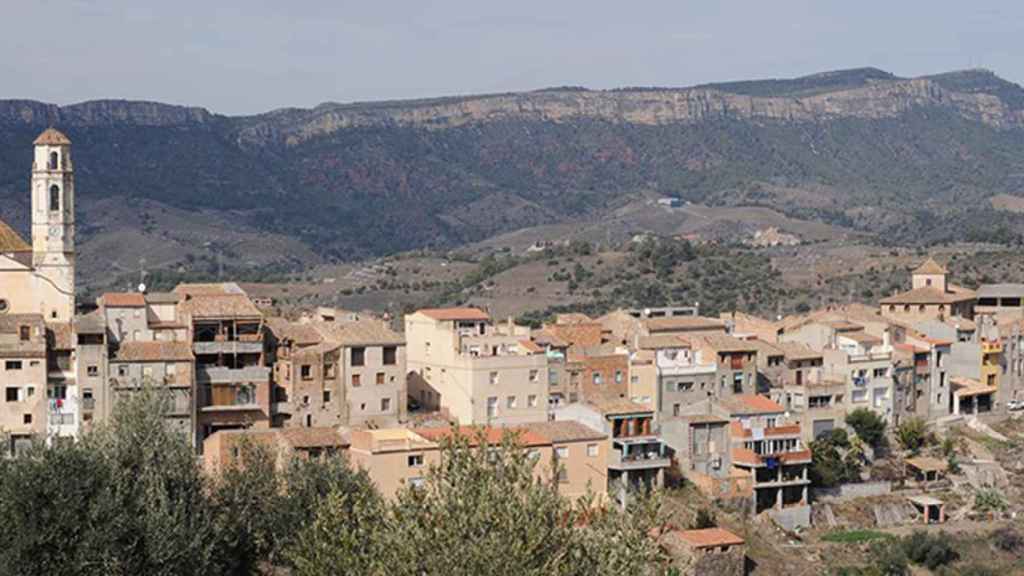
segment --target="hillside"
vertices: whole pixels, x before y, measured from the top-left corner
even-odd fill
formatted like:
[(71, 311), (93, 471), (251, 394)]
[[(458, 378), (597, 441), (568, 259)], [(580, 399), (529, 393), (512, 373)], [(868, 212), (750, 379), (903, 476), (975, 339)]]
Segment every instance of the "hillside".
[[(982, 69), (905, 80), (876, 69), (857, 69), (790, 79), (739, 82), (683, 88), (630, 88), (608, 91), (562, 88), (531, 92), (378, 103), (324, 104), (312, 109), (283, 109), (255, 116), (227, 117), (199, 109), (144, 102), (98, 101), (61, 107), (30, 101), (0, 101), (0, 218), (26, 231), (31, 139), (50, 123), (65, 131), (75, 143), (80, 234), (86, 282), (100, 281), (104, 251), (116, 243), (123, 270), (133, 270), (140, 255), (161, 267), (216, 260), (219, 266), (286, 269), (422, 247), (454, 247), (525, 228), (592, 224), (627, 209), (639, 199), (670, 195), (711, 207), (762, 207), (797, 221), (818, 222), (869, 235), (886, 244), (926, 244), (982, 237), (995, 228), (1011, 237), (1024, 231), (1024, 216), (989, 198), (1024, 196), (1024, 89)], [(662, 227), (687, 231), (682, 211), (678, 221)]]

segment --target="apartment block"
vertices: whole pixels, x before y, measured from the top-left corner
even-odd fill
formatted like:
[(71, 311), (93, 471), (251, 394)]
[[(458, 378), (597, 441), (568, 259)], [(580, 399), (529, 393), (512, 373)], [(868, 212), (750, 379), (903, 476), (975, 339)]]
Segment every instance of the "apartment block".
[(0, 316), (0, 385), (4, 393), (4, 400), (0, 407), (0, 429), (7, 434), (4, 452), (18, 454), (29, 448), (34, 440), (46, 440), (48, 401), (46, 396), (47, 384), (47, 351), (46, 330), (42, 315), (36, 314), (9, 314)]
[(755, 394), (757, 390), (757, 348), (749, 342), (724, 334), (712, 332), (706, 332), (689, 336), (694, 349), (699, 351), (702, 358), (713, 359), (716, 366), (717, 385), (716, 396), (722, 398), (738, 394)]
[(173, 289), (181, 298), (177, 310), (188, 323), (192, 350), (195, 357), (195, 392), (196, 420), (195, 445), (202, 448), (205, 438), (220, 430), (251, 427), (264, 428), (270, 427), (270, 369), (265, 362), (263, 335), (264, 331), (262, 314), (236, 284), (182, 284)]
[(349, 440), (346, 433), (339, 429), (328, 427), (311, 428), (229, 429), (217, 431), (205, 439), (202, 454), (203, 466), (206, 471), (215, 474), (239, 462), (239, 457), (244, 444), (248, 443), (269, 450), (275, 458), (278, 467), (283, 468), (289, 459), (330, 458), (342, 455), (349, 447)]
[(75, 340), (72, 323), (68, 322), (46, 323), (47, 359), (46, 365), (47, 375), (47, 397), (48, 403), (46, 423), (46, 433), (49, 441), (55, 438), (77, 438), (80, 430), (80, 396), (77, 381), (77, 359), (75, 355)]
[(188, 341), (123, 341), (113, 352), (108, 361), (109, 371), (109, 397), (102, 398), (101, 406), (106, 412), (100, 417), (107, 418), (116, 405), (117, 401), (137, 393), (145, 387), (163, 396), (163, 416), (171, 428), (191, 440), (195, 429), (196, 416), (195, 412), (193, 372), (195, 359)]
[(80, 389), (80, 423), (82, 432), (88, 432), (95, 421), (97, 414), (109, 414), (113, 402), (109, 380), (107, 331), (105, 319), (98, 309), (87, 314), (77, 316), (74, 325), (74, 333), (76, 340), (76, 369), (77, 379)]
[(884, 298), (879, 301), (881, 314), (890, 319), (906, 323), (911, 323), (948, 316), (959, 316), (969, 319), (973, 317), (976, 295), (973, 291), (947, 282), (948, 271), (930, 258), (912, 272), (912, 290)]
[(607, 462), (608, 474), (608, 494), (620, 504), (624, 504), (630, 492), (648, 490), (662, 487), (664, 482), (664, 470), (671, 465), (671, 452), (665, 442), (660, 436), (654, 418), (654, 411), (648, 406), (625, 399), (609, 399), (569, 405), (554, 411), (555, 421), (574, 421), (606, 434), (611, 438), (611, 448)]
[(494, 326), (485, 312), (474, 308), (422, 309), (405, 317), (405, 335), (407, 343), (407, 368), (410, 373), (409, 392), (414, 398), (425, 400), (424, 405), (442, 407), (460, 424), (510, 425), (547, 420), (548, 404), (548, 359), (546, 353), (530, 341), (529, 329), (510, 324)]
[(803, 443), (800, 425), (787, 422), (784, 407), (766, 397), (752, 395), (739, 395), (722, 402), (731, 414), (730, 435), (732, 444), (731, 455), (733, 467), (750, 475), (753, 492), (751, 511), (755, 515), (768, 511), (777, 522), (790, 529), (810, 525), (809, 486), (808, 469), (811, 463), (811, 453)]

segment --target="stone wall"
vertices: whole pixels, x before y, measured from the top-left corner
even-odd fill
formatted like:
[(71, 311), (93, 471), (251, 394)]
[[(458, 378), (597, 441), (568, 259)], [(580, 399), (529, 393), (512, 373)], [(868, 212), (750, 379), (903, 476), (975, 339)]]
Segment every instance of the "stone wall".
[(831, 488), (813, 488), (811, 492), (814, 499), (825, 500), (840, 500), (856, 498), (880, 496), (892, 493), (892, 484), (888, 481), (870, 482), (845, 484)]

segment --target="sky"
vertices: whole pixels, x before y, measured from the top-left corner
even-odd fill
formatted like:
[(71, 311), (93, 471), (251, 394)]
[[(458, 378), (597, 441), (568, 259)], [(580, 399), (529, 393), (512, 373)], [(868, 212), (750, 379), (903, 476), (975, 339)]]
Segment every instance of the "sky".
[(136, 99), (199, 106), (221, 114), (253, 114), (284, 107), (311, 107), (323, 102), (350, 102), (528, 90), (554, 86), (583, 86), (596, 89), (629, 86), (686, 86), (710, 82), (793, 76), (871, 65), (906, 77), (982, 66), (1013, 82), (1024, 84), (1024, 3), (1019, 0), (679, 0), (415, 1), (361, 0), (0, 0), (0, 98), (29, 98), (63, 105), (100, 98)]

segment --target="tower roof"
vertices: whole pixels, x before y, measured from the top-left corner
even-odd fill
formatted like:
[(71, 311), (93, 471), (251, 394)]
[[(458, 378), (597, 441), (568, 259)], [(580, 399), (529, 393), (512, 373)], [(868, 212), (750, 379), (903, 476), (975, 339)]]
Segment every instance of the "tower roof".
[(34, 142), (34, 145), (70, 145), (71, 141), (61, 132), (51, 127), (41, 133)]
[(15, 231), (0, 219), (0, 252), (4, 253), (17, 252), (30, 252), (32, 249)]
[(926, 261), (913, 271), (912, 274), (946, 274), (949, 272), (932, 258), (930, 256)]

